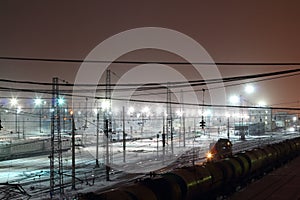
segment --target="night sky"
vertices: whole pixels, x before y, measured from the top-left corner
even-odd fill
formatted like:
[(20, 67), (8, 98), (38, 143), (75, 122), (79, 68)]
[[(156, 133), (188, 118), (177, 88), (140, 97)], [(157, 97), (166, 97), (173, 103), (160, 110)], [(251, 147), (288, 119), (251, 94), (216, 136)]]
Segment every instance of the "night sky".
[[(145, 1), (30, 1), (21, 1), (1, 0), (0, 5), (0, 56), (69, 59), (84, 59), (93, 48), (107, 38), (122, 31), (140, 27), (162, 27), (172, 29), (186, 34), (201, 44), (216, 62), (300, 62), (300, 15), (299, 10), (300, 2), (296, 0), (284, 1), (252, 1)], [(73, 83), (80, 63), (62, 63), (0, 60), (0, 78), (18, 80), (51, 81), (53, 76), (58, 76)], [(263, 99), (270, 105), (299, 106), (300, 95), (299, 82), (299, 76), (256, 83), (257, 93), (251, 100)], [(252, 74), (296, 68), (300, 68), (300, 66), (218, 66), (223, 77)], [(122, 56), (119, 60), (150, 61), (182, 61), (177, 56), (170, 53), (151, 50), (142, 50)], [(202, 79), (187, 69), (181, 68), (182, 73), (190, 79)], [(120, 76), (127, 70), (126, 66), (116, 65), (115, 70)], [(241, 86), (228, 89), (229, 93), (241, 91)], [(294, 102), (294, 104), (281, 104)]]

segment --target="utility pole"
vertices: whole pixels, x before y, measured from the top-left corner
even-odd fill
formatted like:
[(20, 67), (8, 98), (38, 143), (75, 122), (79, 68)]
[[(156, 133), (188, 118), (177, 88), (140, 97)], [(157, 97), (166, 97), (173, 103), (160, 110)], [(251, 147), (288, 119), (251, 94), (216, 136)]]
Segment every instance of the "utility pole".
[(243, 98), (241, 94), (239, 99), (241, 108), (240, 109), (241, 117), (240, 121), (241, 119), (240, 124), (240, 132), (241, 130), (240, 136), (241, 138), (239, 139), (244, 140), (245, 140), (245, 134), (244, 119), (244, 114), (243, 110), (244, 111), (242, 107), (243, 107)]
[(122, 122), (123, 126), (123, 161), (125, 164), (126, 160), (126, 140), (125, 125), (125, 108), (123, 105), (122, 114), (122, 118), (123, 124)]
[(62, 107), (63, 115), (63, 121), (62, 119), (63, 123), (63, 128), (62, 132), (66, 133), (64, 132), (66, 132), (65, 126), (65, 124), (66, 114), (65, 116), (66, 112), (65, 114), (66, 111), (64, 107)]
[(15, 120), (15, 131), (18, 135), (18, 139), (20, 139), (18, 128), (18, 109), (16, 106)]
[(165, 114), (163, 111), (163, 125), (162, 140), (162, 144), (163, 148), (162, 146), (163, 150), (163, 163), (164, 165), (165, 153), (165, 146), (166, 140), (165, 136), (166, 138), (165, 129)]
[(168, 138), (170, 132), (171, 146), (172, 155), (174, 153), (173, 144), (173, 122), (172, 115), (171, 98), (171, 92), (169, 88), (167, 88), (167, 136)]
[(230, 137), (230, 127), (229, 124), (230, 126), (229, 121), (229, 116), (227, 119), (227, 136), (229, 141)]
[(84, 131), (87, 127), (87, 123), (88, 113), (88, 99), (86, 96), (85, 101), (86, 99), (85, 106), (85, 120)]
[(1, 110), (0, 111), (0, 132), (2, 128), (3, 130), (4, 127), (2, 125), (2, 121), (1, 117), (2, 109), (3, 105), (0, 105)]
[(186, 131), (185, 128), (185, 118), (184, 103), (184, 99), (182, 89), (181, 91), (181, 121), (180, 125), (183, 127), (181, 129), (183, 133), (183, 144), (184, 148), (186, 146), (185, 141), (186, 143), (185, 138), (186, 140), (185, 131)]
[(186, 144), (186, 134), (185, 121), (185, 114), (183, 111), (183, 145), (185, 148)]
[(97, 120), (96, 118), (97, 122), (96, 139), (96, 166), (94, 167), (98, 168), (99, 166), (99, 121), (100, 115), (99, 117), (99, 112), (98, 101), (96, 105), (97, 106), (96, 111), (97, 109), (97, 118), (96, 116)]
[(72, 127), (72, 185), (71, 189), (74, 190), (76, 189), (75, 184), (75, 125), (74, 114), (72, 110), (71, 112), (70, 115), (71, 113)]
[[(40, 106), (39, 110), (39, 125), (40, 133), (42, 133), (42, 110)], [(41, 106), (43, 105), (39, 105)]]
[(25, 116), (23, 116), (22, 121), (22, 131), (23, 139), (25, 139)]
[(164, 117), (165, 113), (164, 112), (162, 117), (163, 119), (163, 127), (162, 136), (163, 150), (165, 147), (165, 142), (166, 144), (165, 135), (166, 135), (165, 132), (165, 115)]
[[(104, 121), (106, 144), (106, 180), (108, 181), (110, 180), (109, 175), (110, 168), (109, 151), (109, 140), (111, 135), (112, 129), (111, 109), (111, 76), (110, 71), (108, 68), (106, 71), (106, 82), (105, 99), (107, 104), (108, 102), (108, 107), (104, 113)], [(111, 151), (112, 153), (112, 148)]]

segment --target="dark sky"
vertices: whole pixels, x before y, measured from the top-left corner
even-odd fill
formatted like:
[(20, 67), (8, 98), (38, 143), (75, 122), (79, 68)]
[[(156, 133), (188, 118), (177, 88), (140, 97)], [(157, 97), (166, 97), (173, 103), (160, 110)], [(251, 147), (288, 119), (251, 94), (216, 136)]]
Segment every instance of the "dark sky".
[[(285, 1), (277, 1), (273, 0), (265, 1), (258, 0), (240, 1), (214, 1), (210, 0), (204, 1), (115, 1), (27, 1), (1, 0), (0, 5), (0, 56), (71, 59), (84, 59), (89, 52), (97, 45), (110, 36), (129, 29), (148, 26), (169, 28), (183, 33), (194, 39), (203, 46), (216, 62), (300, 62), (300, 22), (299, 1), (295, 0)], [(22, 61), (0, 61), (0, 78), (22, 80), (50, 81), (54, 75), (70, 81), (74, 80), (79, 64), (69, 63), (53, 63)], [(256, 98), (264, 99), (268, 104), (275, 104), (287, 102), (296, 102), (300, 100), (299, 75), (295, 77), (255, 84), (257, 91)], [(282, 70), (290, 68), (286, 66), (221, 66), (220, 71), (224, 77)], [(177, 61), (177, 57), (171, 54), (148, 51), (132, 53), (122, 58), (130, 60), (152, 60)], [(231, 88), (231, 93), (242, 88)], [(192, 79), (200, 79), (186, 73)]]

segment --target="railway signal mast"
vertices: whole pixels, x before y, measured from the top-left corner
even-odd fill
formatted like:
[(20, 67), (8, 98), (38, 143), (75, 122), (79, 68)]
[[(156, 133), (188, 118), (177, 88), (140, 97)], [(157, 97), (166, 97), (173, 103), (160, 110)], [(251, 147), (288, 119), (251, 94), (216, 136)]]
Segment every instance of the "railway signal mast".
[(205, 128), (206, 124), (206, 122), (204, 120), (204, 116), (202, 114), (202, 118), (200, 122), (200, 126), (203, 130)]
[(204, 108), (203, 110), (204, 106), (204, 97), (205, 89), (202, 89), (203, 94), (202, 107), (202, 115), (200, 123), (200, 126), (203, 130), (205, 128), (206, 124), (206, 122), (204, 120)]

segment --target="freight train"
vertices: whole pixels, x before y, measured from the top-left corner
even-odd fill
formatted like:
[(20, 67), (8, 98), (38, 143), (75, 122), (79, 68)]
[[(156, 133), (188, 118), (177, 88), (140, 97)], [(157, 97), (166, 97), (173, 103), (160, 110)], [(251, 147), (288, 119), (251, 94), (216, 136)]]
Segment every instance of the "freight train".
[(106, 191), (97, 191), (80, 195), (78, 199), (85, 200), (112, 200), (116, 199), (129, 200), (176, 200), (215, 199), (219, 196), (229, 194), (250, 181), (261, 176), (297, 156), (300, 151), (300, 138), (294, 138), (279, 143), (267, 145), (263, 147), (250, 150), (238, 153), (227, 158), (212, 162), (208, 162), (205, 164), (197, 165), (175, 169), (173, 171), (151, 178), (147, 178), (137, 182)]

